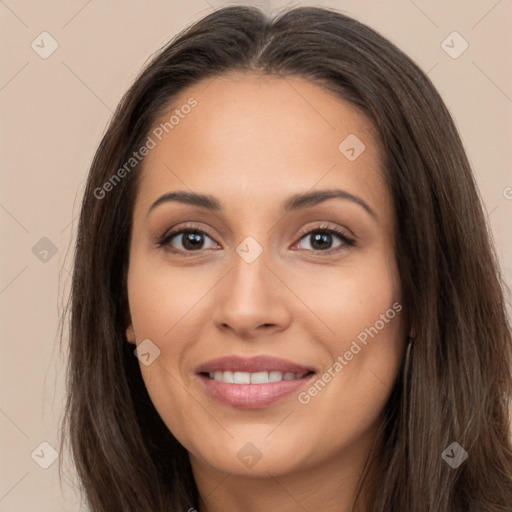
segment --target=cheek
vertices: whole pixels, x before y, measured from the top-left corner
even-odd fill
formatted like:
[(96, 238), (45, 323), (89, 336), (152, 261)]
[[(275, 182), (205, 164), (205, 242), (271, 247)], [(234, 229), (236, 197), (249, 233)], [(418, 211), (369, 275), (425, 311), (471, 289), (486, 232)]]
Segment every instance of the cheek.
[[(385, 257), (378, 258), (370, 255), (358, 259), (357, 264), (341, 265), (337, 268), (332, 267), (320, 268), (313, 273), (297, 287), (297, 294), (304, 298), (314, 315), (304, 315), (304, 319), (308, 318), (310, 328), (316, 319), (317, 324), (323, 324), (322, 333), (326, 333), (322, 337), (324, 343), (333, 357), (348, 350), (351, 341), (359, 337), (363, 342), (368, 329), (377, 324), (380, 336), (393, 338), (395, 333), (399, 337), (398, 329), (401, 323), (401, 316), (392, 305), (401, 302), (401, 294), (398, 273), (393, 261)], [(297, 278), (296, 283), (301, 283)]]
[[(342, 268), (325, 276), (316, 275), (316, 285), (312, 286), (313, 280), (308, 280), (308, 286), (304, 285), (303, 294), (307, 290), (308, 303), (327, 328), (318, 332), (318, 338), (330, 360), (317, 380), (308, 388), (299, 400), (311, 418), (321, 418), (326, 404), (329, 404), (329, 415), (337, 419), (346, 418), (350, 412), (352, 434), (364, 428), (375, 421), (392, 389), (401, 363), (405, 337), (399, 276), (393, 259), (384, 256), (358, 260), (360, 264)], [(348, 435), (347, 427), (335, 421), (329, 423), (328, 430), (334, 436), (339, 434), (340, 429)], [(315, 324), (311, 319), (308, 326)]]
[(199, 336), (197, 330), (202, 323), (197, 316), (200, 302), (212, 285), (203, 273), (202, 280), (195, 277), (192, 271), (185, 271), (163, 264), (151, 265), (151, 261), (133, 258), (128, 275), (128, 292), (131, 318), (138, 345), (144, 339), (151, 339), (160, 350), (159, 356), (149, 365), (140, 364), (141, 374), (153, 405), (169, 429), (184, 445), (188, 445), (188, 440), (195, 437), (195, 422), (190, 420), (191, 397), (186, 389), (182, 367)]
[(177, 400), (187, 400), (187, 395), (180, 395), (180, 383), (187, 377), (186, 373), (194, 361), (190, 354), (202, 340), (201, 331), (209, 316), (204, 312), (211, 300), (210, 292), (219, 280), (219, 276), (212, 271), (173, 266), (167, 262), (153, 263), (149, 257), (132, 257), (128, 277), (128, 295), (131, 319), (137, 344), (146, 339), (153, 341), (160, 351), (158, 358), (149, 366), (140, 365), (143, 377), (151, 397), (156, 406), (162, 401), (169, 402), (169, 393)]
[[(173, 337), (173, 332), (182, 331), (184, 327), (190, 324), (190, 319), (193, 315), (195, 306), (207, 293), (211, 285), (206, 274), (185, 269), (174, 268), (167, 264), (152, 265), (148, 262), (142, 265), (135, 260), (128, 273), (128, 292), (131, 317), (138, 340), (142, 337), (162, 340)], [(197, 278), (198, 274), (201, 274), (201, 279)]]

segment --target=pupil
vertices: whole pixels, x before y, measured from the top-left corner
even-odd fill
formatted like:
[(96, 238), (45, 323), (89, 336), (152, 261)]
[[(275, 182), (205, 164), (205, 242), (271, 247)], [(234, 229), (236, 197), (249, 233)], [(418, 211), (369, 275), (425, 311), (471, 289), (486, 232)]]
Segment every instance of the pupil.
[(332, 235), (328, 233), (318, 233), (314, 235), (313, 236), (313, 241), (312, 245), (313, 249), (317, 250), (325, 248), (329, 246), (330, 246), (331, 240), (332, 239), (330, 239)]
[(201, 248), (203, 242), (202, 239), (202, 234), (197, 232), (190, 232), (185, 235), (183, 242), (182, 241), (183, 245), (186, 249), (190, 249), (194, 250), (200, 248)]

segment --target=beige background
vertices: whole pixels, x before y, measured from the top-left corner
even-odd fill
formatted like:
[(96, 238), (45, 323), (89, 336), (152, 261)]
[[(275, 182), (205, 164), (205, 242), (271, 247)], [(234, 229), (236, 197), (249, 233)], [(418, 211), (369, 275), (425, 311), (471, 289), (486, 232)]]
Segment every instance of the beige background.
[[(0, 228), (2, 236), (0, 275), (1, 336), (0, 383), (0, 512), (48, 512), (81, 510), (78, 495), (74, 492), (69, 471), (60, 489), (57, 462), (44, 469), (38, 465), (51, 462), (51, 449), (43, 441), (58, 449), (58, 426), (63, 400), (64, 357), (57, 345), (58, 320), (68, 288), (71, 252), (79, 204), (88, 167), (113, 109), (147, 58), (181, 28), (225, 2), (219, 0), (167, 1), (0, 1), (1, 66), (0, 77), (1, 175), (0, 200)], [(298, 2), (294, 4), (333, 6), (377, 29), (409, 54), (431, 77), (454, 116), (472, 162), (488, 214), (507, 283), (512, 283), (512, 68), (512, 0), (435, 1), (431, 0), (369, 1), (341, 0), (320, 2)], [(469, 48), (455, 60), (442, 49), (441, 42), (455, 30), (469, 43)], [(45, 30), (59, 43), (56, 51), (44, 60), (30, 45)], [(259, 2), (273, 10), (285, 2)], [(49, 239), (57, 252), (52, 257), (49, 242), (42, 237)]]

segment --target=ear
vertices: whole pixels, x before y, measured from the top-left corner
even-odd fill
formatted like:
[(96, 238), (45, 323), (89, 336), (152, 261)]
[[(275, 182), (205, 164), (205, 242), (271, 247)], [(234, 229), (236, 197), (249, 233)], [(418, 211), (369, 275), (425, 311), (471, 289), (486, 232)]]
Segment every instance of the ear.
[(126, 337), (128, 342), (134, 344), (136, 344), (136, 340), (135, 335), (132, 324), (130, 323), (126, 330)]

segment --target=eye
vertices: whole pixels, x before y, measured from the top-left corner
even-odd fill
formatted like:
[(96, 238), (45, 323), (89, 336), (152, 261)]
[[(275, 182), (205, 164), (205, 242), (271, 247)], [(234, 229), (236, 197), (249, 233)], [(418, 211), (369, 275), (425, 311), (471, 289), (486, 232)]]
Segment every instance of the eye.
[[(157, 246), (165, 249), (171, 252), (182, 253), (192, 253), (207, 249), (218, 249), (222, 247), (210, 237), (205, 231), (200, 229), (195, 225), (183, 226), (170, 232), (166, 232), (157, 243)], [(351, 246), (355, 246), (355, 241), (342, 231), (336, 228), (323, 225), (302, 234), (299, 242), (293, 247), (297, 247), (303, 241), (311, 240), (305, 250), (317, 253), (321, 252), (330, 254)], [(339, 241), (338, 245), (333, 250), (333, 238)], [(211, 242), (209, 248), (206, 243), (207, 239)]]
[[(307, 249), (308, 250), (316, 252), (336, 252), (347, 246), (351, 246), (355, 245), (355, 241), (342, 231), (338, 229), (323, 225), (309, 231), (301, 237), (301, 241), (309, 241)], [(338, 239), (340, 242), (337, 247), (332, 248), (333, 241), (333, 237)]]
[[(165, 233), (157, 244), (160, 247), (164, 247), (173, 252), (195, 252), (207, 249), (215, 249), (221, 247), (204, 231), (199, 229), (195, 226), (190, 226), (188, 227), (182, 227), (173, 231)], [(213, 243), (209, 247), (205, 247), (205, 240), (208, 239)]]

